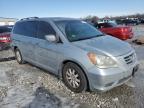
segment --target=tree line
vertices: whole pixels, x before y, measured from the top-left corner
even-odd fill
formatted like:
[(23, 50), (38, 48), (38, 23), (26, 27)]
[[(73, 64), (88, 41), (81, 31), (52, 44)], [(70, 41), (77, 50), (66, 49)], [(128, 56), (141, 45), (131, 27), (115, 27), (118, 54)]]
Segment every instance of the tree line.
[(136, 14), (130, 15), (116, 16), (106, 16), (102, 18), (100, 18), (97, 16), (95, 16), (89, 15), (81, 19), (88, 20), (92, 20), (105, 19), (111, 19), (115, 20), (120, 19), (133, 18), (144, 19), (144, 14), (140, 14), (138, 13)]

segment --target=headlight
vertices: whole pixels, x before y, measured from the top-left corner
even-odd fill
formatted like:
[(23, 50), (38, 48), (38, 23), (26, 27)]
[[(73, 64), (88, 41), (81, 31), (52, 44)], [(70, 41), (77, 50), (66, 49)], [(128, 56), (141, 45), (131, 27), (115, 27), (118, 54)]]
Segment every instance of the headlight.
[(102, 55), (98, 55), (94, 53), (90, 53), (92, 52), (88, 53), (88, 56), (91, 62), (97, 66), (97, 67), (102, 68), (116, 67), (117, 67), (117, 64), (111, 57)]

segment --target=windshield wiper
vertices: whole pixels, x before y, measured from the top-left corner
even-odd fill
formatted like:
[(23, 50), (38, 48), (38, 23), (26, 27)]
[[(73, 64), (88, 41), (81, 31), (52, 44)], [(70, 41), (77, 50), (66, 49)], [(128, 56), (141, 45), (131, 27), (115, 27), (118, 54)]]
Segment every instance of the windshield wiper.
[(88, 37), (86, 38), (81, 38), (74, 40), (77, 41), (84, 40), (93, 38), (95, 37)]
[(97, 35), (96, 36), (96, 37), (105, 36), (105, 34), (99, 34)]
[(105, 36), (104, 34), (98, 34), (98, 35), (90, 37), (82, 38), (80, 38), (72, 41), (77, 41), (90, 39), (98, 37)]

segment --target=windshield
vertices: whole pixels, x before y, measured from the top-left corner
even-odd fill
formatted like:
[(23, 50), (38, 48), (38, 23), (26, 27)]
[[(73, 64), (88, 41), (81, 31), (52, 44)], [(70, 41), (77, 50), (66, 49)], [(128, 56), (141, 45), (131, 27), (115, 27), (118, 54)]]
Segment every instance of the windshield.
[(0, 33), (12, 32), (11, 31), (11, 29), (7, 27), (0, 27)]
[(70, 42), (83, 40), (93, 38), (100, 36), (101, 36), (105, 35), (99, 31), (95, 28), (89, 24), (83, 21), (75, 20), (71, 20), (73, 21), (67, 20), (69, 21), (57, 21), (55, 22), (58, 27), (64, 34)]
[(104, 25), (103, 23), (104, 27), (117, 27), (117, 24), (115, 23), (104, 23)]

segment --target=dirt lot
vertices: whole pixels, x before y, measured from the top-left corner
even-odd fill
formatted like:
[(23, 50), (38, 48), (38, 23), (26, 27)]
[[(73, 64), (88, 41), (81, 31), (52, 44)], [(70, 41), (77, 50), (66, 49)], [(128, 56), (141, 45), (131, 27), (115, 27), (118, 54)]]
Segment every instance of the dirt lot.
[[(144, 46), (142, 45), (136, 45), (131, 43), (134, 48), (135, 48), (138, 58), (140, 64), (140, 68), (133, 79), (125, 84), (119, 87), (113, 89), (105, 93), (91, 92), (87, 92), (76, 94), (67, 89), (63, 83), (53, 75), (49, 74), (48, 72), (35, 67), (29, 64), (20, 65), (14, 60), (14, 56), (11, 50), (7, 50), (3, 51), (0, 52), (0, 102), (0, 108), (94, 108), (98, 107), (103, 108), (143, 108), (144, 106), (143, 99), (144, 101)], [(144, 36), (144, 26), (134, 26), (133, 29), (135, 33), (135, 37), (142, 36)]]

